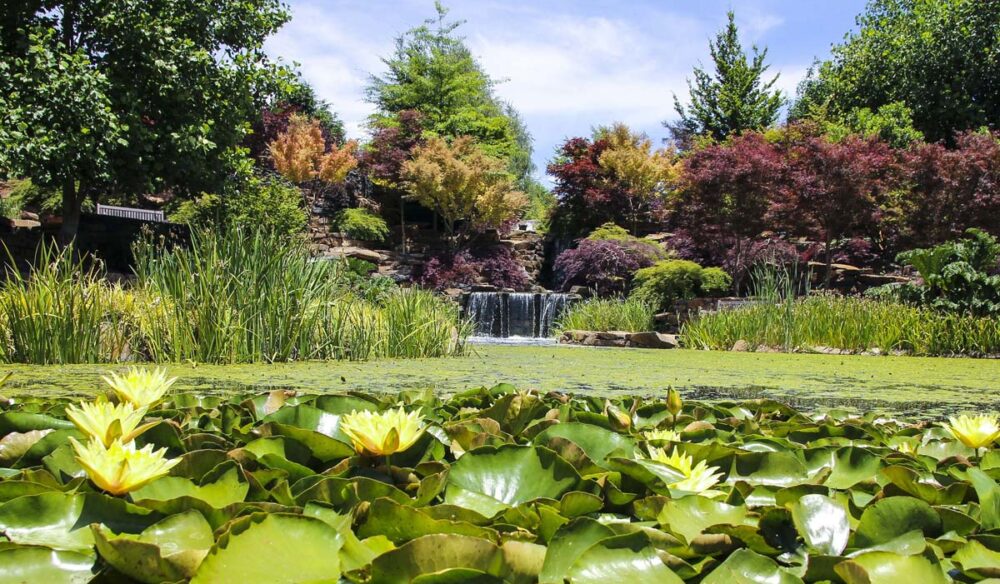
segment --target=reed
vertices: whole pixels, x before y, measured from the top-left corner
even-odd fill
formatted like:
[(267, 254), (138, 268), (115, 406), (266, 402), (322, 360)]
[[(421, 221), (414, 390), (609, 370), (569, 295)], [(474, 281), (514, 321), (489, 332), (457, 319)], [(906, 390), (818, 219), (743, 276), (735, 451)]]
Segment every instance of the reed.
[(640, 332), (654, 330), (654, 311), (650, 305), (633, 298), (625, 299), (614, 298), (610, 299), (593, 299), (573, 304), (566, 308), (557, 321), (554, 328), (557, 335), (566, 330)]

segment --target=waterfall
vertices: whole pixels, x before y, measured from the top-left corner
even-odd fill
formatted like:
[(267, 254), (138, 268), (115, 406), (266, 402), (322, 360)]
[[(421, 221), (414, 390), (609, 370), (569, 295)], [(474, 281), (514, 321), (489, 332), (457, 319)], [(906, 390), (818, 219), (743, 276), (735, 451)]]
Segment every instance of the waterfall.
[(474, 292), (469, 295), (464, 313), (475, 325), (474, 336), (497, 338), (548, 338), (552, 331), (553, 323), (568, 302), (568, 296), (564, 294), (507, 293), (495, 292)]

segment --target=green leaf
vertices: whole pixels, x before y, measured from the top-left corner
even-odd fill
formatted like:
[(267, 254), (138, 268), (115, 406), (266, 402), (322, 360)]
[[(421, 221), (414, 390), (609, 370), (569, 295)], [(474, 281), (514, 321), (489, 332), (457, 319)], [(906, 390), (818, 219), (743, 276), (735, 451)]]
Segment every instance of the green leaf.
[(212, 528), (200, 513), (192, 510), (169, 517), (151, 526), (138, 535), (116, 535), (100, 525), (93, 525), (94, 538), (98, 552), (104, 560), (118, 571), (141, 582), (152, 584), (185, 580), (193, 576), (214, 542)]
[(60, 550), (79, 551), (88, 551), (95, 545), (90, 528), (90, 523), (102, 523), (116, 530), (137, 533), (157, 520), (160, 516), (119, 499), (99, 494), (70, 494), (59, 492), (50, 492), (16, 498), (0, 506), (0, 529), (9, 540), (20, 544), (45, 546)]
[(575, 584), (606, 584), (610, 582), (655, 582), (665, 584), (683, 584), (681, 578), (662, 562), (645, 534), (640, 531), (632, 534), (617, 536), (603, 539), (586, 549), (574, 563), (568, 575), (568, 579)]
[(206, 557), (192, 580), (191, 584), (245, 584), (249, 582), (289, 583), (312, 582), (336, 582), (342, 573), (339, 552), (344, 542), (342, 535), (327, 523), (313, 517), (275, 513), (271, 514), (255, 514), (232, 523)]
[(2, 581), (12, 583), (85, 584), (91, 581), (93, 577), (92, 569), (95, 559), (93, 555), (69, 551), (61, 551), (39, 546), (14, 546), (0, 549), (0, 572)]
[(580, 447), (588, 457), (599, 465), (611, 454), (616, 453), (627, 458), (631, 457), (636, 449), (635, 444), (630, 438), (604, 428), (590, 424), (572, 422), (552, 425), (535, 437), (534, 443), (545, 446), (552, 438), (561, 438), (571, 441)]
[(729, 478), (729, 482), (743, 481), (753, 485), (763, 485), (775, 487), (787, 487), (810, 482), (807, 469), (802, 461), (791, 453), (780, 452), (752, 452), (735, 456)]
[(716, 525), (741, 525), (746, 518), (747, 512), (746, 507), (730, 505), (699, 496), (689, 496), (681, 499), (669, 501), (660, 512), (657, 521), (663, 526), (689, 543), (706, 529)]
[(866, 548), (887, 542), (913, 530), (921, 530), (926, 537), (934, 537), (940, 534), (942, 522), (940, 516), (924, 501), (909, 497), (888, 497), (866, 508), (862, 515), (855, 534), (855, 547)]
[(468, 508), (489, 515), (494, 515), (509, 507), (541, 498), (557, 499), (579, 483), (580, 477), (572, 466), (549, 449), (537, 447), (506, 445), (499, 447), (483, 447), (466, 453), (452, 466), (445, 495), (446, 503)]
[(756, 584), (760, 583), (775, 584), (802, 584), (802, 579), (783, 570), (771, 559), (746, 549), (741, 549), (734, 552), (720, 565), (716, 568), (703, 580), (701, 584)]
[(215, 509), (220, 509), (232, 504), (244, 501), (249, 491), (249, 484), (240, 480), (241, 474), (237, 465), (231, 464), (215, 481), (200, 485), (189, 479), (169, 476), (158, 479), (132, 493), (132, 498), (138, 503), (145, 501), (169, 501), (182, 497), (189, 497), (203, 501)]
[(977, 494), (980, 504), (981, 513), (980, 520), (983, 529), (988, 531), (1000, 529), (1000, 486), (989, 475), (977, 468), (969, 468), (968, 476)]
[(362, 538), (381, 535), (398, 544), (429, 534), (457, 534), (473, 536), (495, 541), (499, 538), (496, 531), (464, 522), (435, 519), (425, 514), (419, 509), (397, 503), (387, 498), (375, 499), (370, 507), (365, 522), (358, 529), (358, 536)]
[(805, 542), (813, 551), (826, 555), (840, 555), (847, 546), (850, 535), (850, 526), (848, 512), (841, 504), (823, 495), (811, 494), (802, 497), (790, 507), (793, 521), (796, 529)]
[(1000, 578), (1000, 552), (993, 551), (977, 541), (970, 541), (956, 551), (952, 559), (966, 575), (976, 578)]
[(848, 584), (897, 584), (901, 582), (927, 584), (945, 584), (949, 582), (940, 567), (921, 555), (903, 556), (889, 552), (870, 552), (836, 565), (834, 571)]
[(599, 541), (614, 536), (615, 532), (608, 527), (590, 518), (578, 518), (563, 526), (556, 532), (550, 541), (540, 576), (540, 583), (562, 583), (577, 559), (588, 549)]
[[(501, 568), (500, 548), (490, 541), (475, 537), (453, 534), (436, 534), (415, 539), (400, 547), (383, 554), (372, 562), (372, 581), (384, 584), (407, 584), (422, 575), (434, 574), (453, 569), (473, 570), (477, 573), (497, 576)], [(453, 579), (448, 581), (462, 581)]]

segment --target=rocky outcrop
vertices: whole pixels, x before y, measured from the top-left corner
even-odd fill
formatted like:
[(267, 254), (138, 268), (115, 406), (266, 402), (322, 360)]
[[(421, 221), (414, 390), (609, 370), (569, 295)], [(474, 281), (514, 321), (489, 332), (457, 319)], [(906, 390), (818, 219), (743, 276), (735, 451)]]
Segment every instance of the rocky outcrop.
[(651, 332), (599, 331), (580, 331), (572, 330), (563, 332), (559, 339), (559, 344), (571, 344), (598, 347), (625, 347), (655, 349), (673, 349), (679, 347), (679, 337), (675, 335)]

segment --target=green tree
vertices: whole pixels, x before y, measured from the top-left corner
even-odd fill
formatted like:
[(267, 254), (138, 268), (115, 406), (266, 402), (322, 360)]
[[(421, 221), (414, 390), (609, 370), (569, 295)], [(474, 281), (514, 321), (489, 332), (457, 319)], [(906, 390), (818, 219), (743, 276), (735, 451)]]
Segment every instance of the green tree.
[(675, 108), (680, 118), (676, 123), (665, 122), (675, 141), (682, 146), (689, 144), (694, 137), (703, 135), (719, 141), (747, 130), (761, 130), (774, 123), (784, 102), (781, 92), (774, 89), (778, 74), (766, 82), (763, 78), (769, 67), (766, 63), (767, 49), (752, 48), (753, 57), (749, 59), (740, 42), (734, 13), (729, 11), (727, 25), (710, 44), (710, 52), (715, 68), (714, 75), (700, 67), (695, 68), (693, 81), (689, 80), (690, 104), (686, 109), (674, 95)]
[(832, 115), (847, 118), (853, 110), (867, 108), (872, 113), (897, 102), (912, 110), (913, 125), (931, 141), (947, 140), (950, 144), (957, 133), (985, 126), (996, 129), (1000, 118), (1000, 94), (996, 80), (1000, 78), (1000, 2), (965, 0), (872, 0), (865, 12), (857, 18), (858, 30), (833, 49), (833, 58), (817, 66), (799, 89), (799, 98), (789, 114), (793, 119), (806, 117), (814, 108), (828, 106)]
[(235, 147), (241, 143), (265, 96), (289, 81), (283, 70), (270, 64), (262, 50), (263, 41), (286, 21), (289, 15), (279, 0), (215, 0), (207, 3), (179, 0), (34, 0), (0, 4), (0, 173), (31, 178), (38, 186), (61, 189), (63, 200), (62, 240), (67, 241), (76, 235), (82, 201), (106, 197), (127, 198), (144, 193), (169, 190), (179, 197), (204, 192), (221, 192)]
[(486, 74), (459, 36), (454, 33), (464, 22), (447, 22), (447, 10), (440, 3), (436, 3), (437, 16), (398, 37), (393, 55), (382, 60), (388, 69), (382, 76), (372, 76), (366, 95), (378, 110), (369, 121), (375, 129), (398, 126), (398, 116), (405, 111), (420, 111), (425, 129), (435, 135), (450, 138), (472, 136), (487, 155), (503, 160), (519, 182), (527, 180), (531, 172), (531, 139), (513, 108), (499, 100), (494, 93), (495, 81)]

